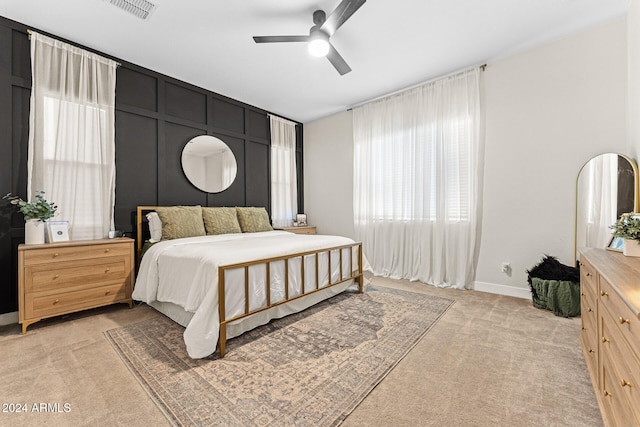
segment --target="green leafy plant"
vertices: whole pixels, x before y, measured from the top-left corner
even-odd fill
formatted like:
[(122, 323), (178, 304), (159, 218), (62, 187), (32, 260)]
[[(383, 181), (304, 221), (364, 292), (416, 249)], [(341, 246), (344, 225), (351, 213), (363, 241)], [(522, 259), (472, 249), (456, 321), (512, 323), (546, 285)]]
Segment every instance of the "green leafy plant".
[(613, 231), (614, 238), (615, 237), (640, 241), (640, 214), (636, 213), (623, 213), (613, 226), (609, 226)]
[(3, 198), (9, 200), (11, 204), (18, 206), (19, 210), (24, 216), (25, 221), (36, 219), (41, 221), (45, 221), (53, 217), (58, 207), (53, 203), (47, 201), (44, 196), (45, 192), (41, 190), (35, 197), (35, 202), (27, 202), (23, 200), (18, 196), (14, 196), (10, 193), (6, 194)]

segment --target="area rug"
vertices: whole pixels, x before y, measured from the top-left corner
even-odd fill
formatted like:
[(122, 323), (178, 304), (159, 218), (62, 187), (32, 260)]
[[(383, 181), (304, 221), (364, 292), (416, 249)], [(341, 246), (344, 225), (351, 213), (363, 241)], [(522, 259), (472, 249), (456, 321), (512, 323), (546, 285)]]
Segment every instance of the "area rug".
[(206, 359), (194, 360), (187, 355), (182, 336), (184, 328), (162, 315), (104, 333), (130, 370), (172, 423), (181, 426), (338, 426), (347, 416), (423, 337), (455, 301), (448, 299), (388, 288), (369, 286), (364, 294), (347, 291), (302, 312), (277, 320), (228, 341), (226, 358), (219, 359), (217, 353)]

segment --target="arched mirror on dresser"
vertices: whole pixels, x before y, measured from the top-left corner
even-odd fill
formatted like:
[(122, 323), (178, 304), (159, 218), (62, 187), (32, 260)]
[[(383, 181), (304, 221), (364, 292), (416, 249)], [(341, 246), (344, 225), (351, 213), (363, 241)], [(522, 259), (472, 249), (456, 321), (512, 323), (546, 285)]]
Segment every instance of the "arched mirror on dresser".
[(203, 191), (210, 193), (216, 193), (224, 191), (234, 182), (237, 172), (237, 165), (235, 157), (230, 148), (222, 141), (215, 137), (207, 135), (201, 135), (192, 139), (185, 144), (181, 157), (181, 162), (183, 171), (188, 179), (194, 186)]
[(577, 260), (577, 253), (580, 248), (587, 247), (607, 248), (612, 232), (610, 228), (622, 213), (638, 211), (638, 169), (634, 160), (624, 155), (613, 153), (605, 153), (591, 159), (583, 165), (578, 174), (576, 185), (576, 202), (574, 260)]

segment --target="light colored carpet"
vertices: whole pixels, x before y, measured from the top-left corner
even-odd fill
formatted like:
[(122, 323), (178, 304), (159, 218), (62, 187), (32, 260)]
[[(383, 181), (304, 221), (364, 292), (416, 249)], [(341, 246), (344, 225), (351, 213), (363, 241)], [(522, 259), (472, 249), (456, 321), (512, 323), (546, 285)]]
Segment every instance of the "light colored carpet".
[[(455, 299), (455, 303), (430, 331), (342, 423), (344, 427), (370, 426), (601, 426), (602, 422), (579, 344), (580, 318), (558, 318), (550, 312), (532, 307), (531, 301), (473, 291), (459, 291), (375, 277), (372, 284)], [(18, 324), (0, 328), (0, 403), (69, 403), (72, 409), (66, 413), (0, 413), (1, 426), (98, 426), (169, 426), (168, 421), (123, 363), (104, 335), (105, 331), (159, 316), (153, 309), (143, 305), (131, 309), (119, 305), (40, 322), (30, 327), (28, 333), (22, 337)]]
[(227, 355), (221, 360), (216, 353), (207, 359), (195, 360), (187, 356), (182, 338), (185, 329), (163, 316), (109, 331), (107, 335), (127, 365), (173, 423), (180, 426), (209, 426), (240, 427), (273, 425), (292, 426), (334, 426), (339, 424), (430, 329), (454, 301), (449, 299), (382, 287), (369, 286), (364, 294), (347, 291), (306, 310), (255, 329), (229, 341)]

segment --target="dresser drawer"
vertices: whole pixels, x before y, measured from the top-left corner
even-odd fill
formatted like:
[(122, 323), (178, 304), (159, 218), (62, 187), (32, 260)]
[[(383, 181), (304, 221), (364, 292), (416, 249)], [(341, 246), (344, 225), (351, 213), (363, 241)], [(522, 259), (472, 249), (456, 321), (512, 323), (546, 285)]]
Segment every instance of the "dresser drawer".
[[(596, 300), (591, 298), (588, 293), (581, 292), (581, 319), (589, 318), (596, 319), (597, 315), (596, 308), (597, 310)], [(596, 324), (595, 320), (594, 323)]]
[(598, 375), (598, 347), (595, 342), (597, 337), (591, 337), (586, 334), (583, 330), (580, 336), (581, 344), (587, 368), (592, 379), (592, 380), (596, 379)]
[(76, 311), (80, 310), (109, 304), (127, 299), (128, 291), (128, 285), (122, 283), (112, 285), (104, 286), (59, 294), (40, 296), (33, 294), (26, 294), (26, 302), (27, 318), (47, 317)]
[(607, 310), (603, 310), (602, 317), (602, 346), (603, 352), (609, 359), (611, 385), (608, 389), (624, 397), (628, 403), (632, 413), (640, 419), (640, 362), (636, 356), (632, 352), (627, 342), (621, 334), (619, 329), (614, 321), (610, 316)]
[(25, 293), (46, 291), (55, 292), (65, 292), (84, 287), (94, 287), (98, 284), (124, 280), (129, 273), (128, 268), (128, 258), (120, 256), (121, 257), (109, 257), (96, 260), (89, 259), (76, 262), (64, 262), (53, 264), (41, 264), (26, 268)]
[(602, 400), (605, 405), (609, 420), (609, 424), (616, 426), (638, 426), (638, 421), (632, 413), (623, 393), (616, 381), (616, 376), (610, 360), (605, 350), (603, 354), (602, 373), (602, 384), (600, 392), (602, 393)]
[(132, 249), (130, 244), (123, 242), (121, 243), (114, 243), (79, 246), (62, 246), (44, 247), (25, 251), (24, 256), (24, 265), (27, 267), (31, 265), (51, 263), (56, 263), (66, 261), (76, 261), (86, 259), (92, 259), (105, 257), (118, 256), (130, 257)]
[(595, 298), (597, 290), (596, 271), (594, 267), (583, 257), (582, 257), (579, 263), (580, 269), (580, 274), (581, 292), (586, 293), (591, 293), (592, 298)]
[(597, 324), (598, 326), (597, 318), (594, 311), (583, 310), (581, 314), (582, 319), (582, 333), (586, 338), (585, 343), (589, 345), (592, 349), (596, 349), (598, 344), (597, 342), (598, 338)]
[(628, 341), (633, 352), (640, 355), (640, 320), (634, 314), (604, 277), (600, 276), (600, 294), (599, 299), (600, 305), (600, 309), (605, 308), (611, 316), (618, 327), (624, 339)]

